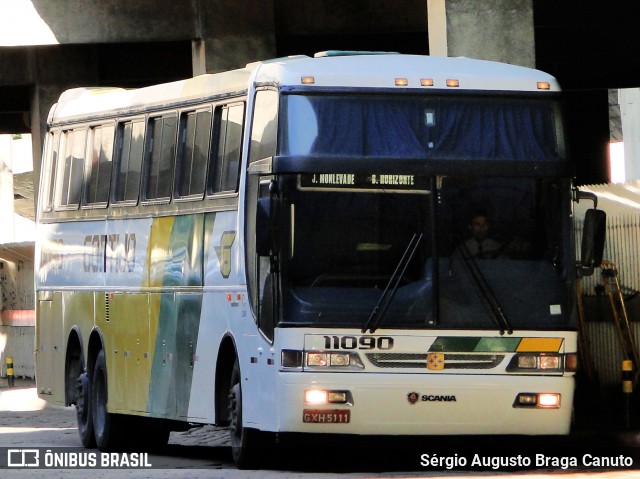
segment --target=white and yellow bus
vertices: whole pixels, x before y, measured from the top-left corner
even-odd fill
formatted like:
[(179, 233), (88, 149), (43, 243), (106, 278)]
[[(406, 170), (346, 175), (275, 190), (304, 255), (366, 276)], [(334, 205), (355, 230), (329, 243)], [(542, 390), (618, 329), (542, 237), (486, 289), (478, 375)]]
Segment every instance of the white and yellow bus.
[[(167, 442), (169, 431), (191, 423), (229, 426), (234, 459), (241, 467), (250, 463), (256, 441), (290, 432), (368, 435), (567, 434), (570, 430), (577, 350), (575, 288), (576, 265), (572, 222), (572, 165), (567, 156), (557, 81), (541, 71), (484, 61), (391, 54), (325, 52), (313, 58), (298, 56), (250, 64), (242, 69), (134, 90), (79, 88), (64, 92), (49, 114), (38, 203), (36, 368), (39, 397), (58, 404), (76, 406), (82, 444), (110, 450), (132, 442), (139, 447)], [(471, 237), (470, 218), (481, 210), (490, 254), (466, 246)]]

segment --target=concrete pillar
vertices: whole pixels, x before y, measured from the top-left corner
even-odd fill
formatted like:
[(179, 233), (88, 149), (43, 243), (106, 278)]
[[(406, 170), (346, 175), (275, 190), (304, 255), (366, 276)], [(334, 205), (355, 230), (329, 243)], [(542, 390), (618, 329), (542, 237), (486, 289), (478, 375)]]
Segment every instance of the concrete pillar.
[(251, 0), (222, 0), (214, 2), (206, 2), (201, 0), (198, 5), (198, 28), (202, 32), (198, 38), (204, 39), (206, 71), (212, 73), (243, 67), (250, 62), (273, 58), (276, 52), (275, 33), (275, 21), (274, 2), (270, 2)]
[(36, 85), (33, 90), (31, 101), (31, 113), (30, 111), (32, 141), (33, 163), (34, 203), (37, 212), (37, 205), (39, 190), (39, 178), (41, 167), (41, 162), (42, 152), (46, 130), (46, 123), (49, 112), (53, 104), (56, 103), (60, 95), (64, 90), (73, 86), (61, 85)]
[(0, 230), (0, 243), (10, 243), (15, 241), (14, 201), (12, 159), (12, 135), (0, 135)]
[(459, 56), (504, 62), (529, 67), (535, 67), (535, 51), (533, 9), (532, 0), (484, 0), (480, 3), (476, 0), (428, 0), (429, 51), (433, 55), (454, 57)]
[(192, 40), (192, 76), (196, 76), (201, 75), (206, 73), (206, 63), (205, 44), (204, 40), (198, 39), (196, 40)]
[(622, 126), (622, 132), (624, 141), (625, 171), (625, 181), (640, 180), (640, 88), (619, 89), (619, 102)]

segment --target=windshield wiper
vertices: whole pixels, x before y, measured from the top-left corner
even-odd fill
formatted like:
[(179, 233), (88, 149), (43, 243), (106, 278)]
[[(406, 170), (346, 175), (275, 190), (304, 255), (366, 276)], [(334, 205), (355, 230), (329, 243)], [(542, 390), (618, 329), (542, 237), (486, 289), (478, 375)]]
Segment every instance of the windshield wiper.
[(491, 312), (498, 327), (501, 335), (504, 335), (505, 331), (509, 334), (513, 334), (513, 330), (495, 294), (477, 264), (475, 259), (467, 247), (463, 242), (459, 249), (465, 265), (482, 296), (487, 307)]
[(423, 234), (414, 233), (401, 258), (383, 292), (372, 312), (361, 331), (363, 334), (369, 329), (372, 335), (381, 323), (405, 273), (407, 268), (413, 257), (423, 237)]

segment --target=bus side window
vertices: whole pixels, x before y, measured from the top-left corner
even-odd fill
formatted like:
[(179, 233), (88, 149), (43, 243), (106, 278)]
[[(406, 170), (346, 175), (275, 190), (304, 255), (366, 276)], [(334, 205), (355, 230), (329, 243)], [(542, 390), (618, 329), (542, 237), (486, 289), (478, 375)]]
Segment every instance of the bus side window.
[(145, 200), (169, 200), (171, 196), (174, 173), (174, 165), (176, 149), (177, 119), (176, 115), (168, 115), (149, 119), (147, 142), (145, 174)]
[(86, 178), (85, 183), (84, 204), (106, 207), (108, 200), (111, 178), (113, 145), (115, 132), (114, 125), (102, 125), (90, 128), (87, 149), (88, 152), (85, 164), (85, 174)]
[(60, 140), (60, 131), (54, 131), (49, 133), (47, 140), (44, 156), (44, 173), (42, 177), (43, 182), (42, 189), (41, 205), (44, 212), (50, 212), (53, 206), (54, 190), (56, 174), (56, 170), (58, 157), (58, 151)]
[(58, 165), (56, 188), (56, 206), (62, 209), (75, 209), (79, 206), (83, 179), (84, 160), (86, 144), (86, 128), (80, 128), (73, 130), (63, 131), (64, 157)]
[(176, 193), (178, 198), (192, 197), (196, 199), (202, 199), (205, 189), (206, 171), (211, 133), (212, 114), (211, 107), (204, 110), (183, 112), (180, 119), (179, 144), (176, 169)]
[(211, 155), (212, 164), (209, 169), (209, 179), (208, 194), (214, 194), (224, 192), (237, 192), (238, 184), (244, 116), (244, 103), (229, 105), (221, 106), (216, 108), (216, 130), (219, 134), (212, 149), (215, 153)]
[(140, 177), (143, 154), (145, 124), (143, 120), (138, 120), (134, 121), (127, 121), (119, 124), (117, 132), (117, 152), (115, 156), (116, 163), (115, 168), (116, 172), (114, 190), (114, 202), (119, 203), (135, 204), (139, 197)]

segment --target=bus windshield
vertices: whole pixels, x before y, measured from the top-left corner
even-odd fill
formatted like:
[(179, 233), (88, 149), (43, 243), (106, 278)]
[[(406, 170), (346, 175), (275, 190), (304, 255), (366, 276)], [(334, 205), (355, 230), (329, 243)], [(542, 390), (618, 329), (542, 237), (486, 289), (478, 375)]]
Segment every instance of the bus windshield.
[(285, 122), (281, 129), (280, 154), (290, 156), (333, 156), (340, 155), (376, 157), (441, 159), (473, 159), (531, 161), (555, 161), (564, 159), (565, 155), (558, 103), (547, 98), (504, 96), (474, 96), (458, 95), (445, 97), (434, 95), (337, 94), (307, 95), (283, 95)]
[(339, 327), (365, 327), (382, 298), (387, 305), (385, 312), (374, 320), (383, 327), (406, 328), (498, 329), (505, 332), (514, 329), (565, 329), (570, 322), (571, 240), (561, 232), (568, 229), (568, 220), (559, 213), (568, 200), (562, 192), (569, 190), (562, 181), (513, 178), (431, 178), (431, 190), (389, 192), (327, 189), (301, 186), (308, 183), (299, 176), (291, 179), (285, 195), (289, 224), (283, 240), (289, 250), (283, 253), (284, 323)]

